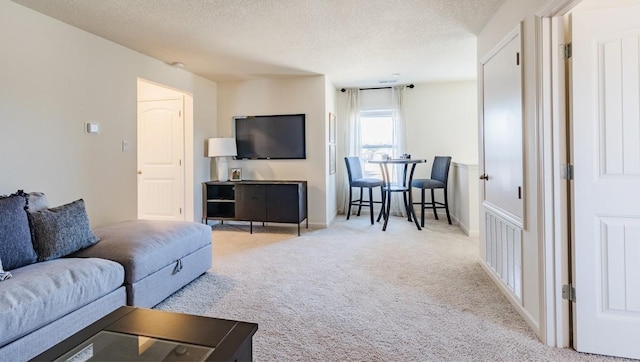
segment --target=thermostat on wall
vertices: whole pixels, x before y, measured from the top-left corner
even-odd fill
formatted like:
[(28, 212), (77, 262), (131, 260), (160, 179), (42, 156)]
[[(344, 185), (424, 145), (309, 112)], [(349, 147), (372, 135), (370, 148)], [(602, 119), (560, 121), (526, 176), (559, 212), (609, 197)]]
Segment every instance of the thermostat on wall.
[(100, 131), (100, 127), (99, 123), (87, 122), (85, 124), (85, 132), (89, 134), (98, 134)]

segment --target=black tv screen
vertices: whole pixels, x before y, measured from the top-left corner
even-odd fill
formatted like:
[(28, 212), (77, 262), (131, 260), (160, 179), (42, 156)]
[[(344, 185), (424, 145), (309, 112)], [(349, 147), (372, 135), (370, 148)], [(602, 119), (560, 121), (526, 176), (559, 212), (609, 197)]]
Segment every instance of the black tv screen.
[(237, 150), (237, 154), (236, 159), (306, 159), (305, 132), (305, 114), (293, 114), (291, 115), (278, 115), (234, 117), (235, 127), (235, 135)]

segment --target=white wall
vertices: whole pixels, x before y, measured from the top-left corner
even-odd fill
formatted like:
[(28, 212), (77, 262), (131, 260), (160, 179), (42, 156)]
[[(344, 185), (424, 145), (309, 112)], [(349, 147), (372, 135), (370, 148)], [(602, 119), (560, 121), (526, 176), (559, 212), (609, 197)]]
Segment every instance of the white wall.
[[(522, 246), (523, 266), (523, 276), (522, 287), (523, 293), (522, 304), (519, 311), (538, 335), (544, 341), (544, 333), (542, 325), (543, 315), (541, 299), (542, 295), (540, 279), (540, 256), (541, 250), (538, 219), (539, 209), (537, 198), (538, 181), (537, 165), (536, 130), (537, 126), (536, 117), (536, 76), (535, 59), (536, 55), (535, 40), (535, 24), (534, 13), (549, 1), (545, 0), (506, 0), (478, 37), (478, 60), (482, 59), (513, 29), (522, 21), (523, 58), (524, 76), (523, 80), (524, 148), (524, 202), (525, 206), (524, 229)], [(484, 256), (484, 222), (480, 221), (481, 256)], [(482, 84), (480, 78), (478, 86), (478, 91), (481, 97)], [(479, 173), (483, 173), (482, 159), (480, 160)], [(482, 213), (480, 220), (484, 220)]]
[(417, 167), (415, 178), (430, 176), (431, 164), (435, 156), (452, 156), (452, 161), (467, 164), (477, 164), (478, 160), (477, 94), (477, 85), (475, 81), (465, 82), (415, 84), (415, 88), (406, 90), (406, 111), (405, 115), (407, 123), (407, 150), (413, 158), (423, 158), (428, 160), (427, 167)]
[[(14, 192), (18, 189), (45, 192), (53, 206), (81, 198), (85, 199), (92, 225), (99, 225), (137, 217), (136, 130), (137, 105), (136, 88), (139, 77), (191, 93), (194, 99), (194, 196), (194, 218), (199, 221), (201, 214), (201, 182), (209, 179), (209, 159), (204, 156), (205, 139), (215, 135), (217, 87), (215, 83), (136, 52), (23, 7), (10, 1), (0, 1), (0, 8), (0, 115), (0, 194)], [(100, 122), (101, 134), (89, 136), (83, 132), (84, 122)], [(129, 152), (121, 152), (121, 140), (129, 140), (131, 147)]]
[(218, 135), (222, 137), (233, 137), (233, 116), (240, 116), (306, 113), (306, 148), (307, 158), (303, 160), (229, 160), (229, 167), (242, 167), (243, 179), (266, 180), (306, 180), (308, 184), (308, 200), (309, 222), (315, 226), (326, 227), (328, 222), (327, 217), (327, 136), (327, 116), (325, 101), (325, 76), (314, 76), (310, 77), (271, 79), (218, 83)]

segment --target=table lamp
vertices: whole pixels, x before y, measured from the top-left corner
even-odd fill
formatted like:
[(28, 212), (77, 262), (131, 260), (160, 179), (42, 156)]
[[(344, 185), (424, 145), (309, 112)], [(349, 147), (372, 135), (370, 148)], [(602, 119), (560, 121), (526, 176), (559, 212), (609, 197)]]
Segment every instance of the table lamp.
[(234, 138), (210, 138), (208, 141), (208, 157), (216, 157), (216, 166), (218, 181), (228, 181), (228, 169), (227, 156), (237, 156), (236, 142)]

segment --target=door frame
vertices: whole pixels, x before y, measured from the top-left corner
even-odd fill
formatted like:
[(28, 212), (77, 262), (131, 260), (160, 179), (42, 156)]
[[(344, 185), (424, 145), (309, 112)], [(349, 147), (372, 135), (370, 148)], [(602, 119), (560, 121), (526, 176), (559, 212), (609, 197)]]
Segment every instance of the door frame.
[[(183, 192), (184, 208), (183, 213), (185, 221), (195, 221), (194, 178), (194, 124), (193, 97), (191, 93), (162, 84), (151, 81), (141, 78), (137, 78), (137, 103), (142, 101), (175, 99), (179, 98), (183, 100), (183, 109), (184, 113), (183, 120), (183, 136), (184, 140), (183, 145), (183, 167), (184, 175)], [(136, 129), (140, 120), (136, 118)], [(140, 135), (136, 135), (138, 140)], [(136, 154), (136, 164), (138, 162)]]
[(538, 229), (541, 236), (541, 242), (539, 246), (540, 260), (541, 301), (540, 306), (542, 339), (547, 345), (559, 347), (572, 347), (572, 320), (570, 303), (562, 298), (562, 286), (569, 283), (571, 276), (571, 259), (569, 231), (571, 227), (571, 216), (570, 208), (572, 204), (567, 183), (561, 172), (562, 166), (569, 162), (569, 139), (572, 137), (569, 120), (565, 118), (565, 111), (570, 105), (565, 95), (566, 85), (563, 71), (559, 71), (558, 67), (564, 67), (559, 51), (564, 35), (564, 30), (557, 29), (562, 23), (561, 19), (583, 0), (551, 0), (535, 14), (536, 84), (537, 92), (536, 103), (537, 118), (538, 190)]

